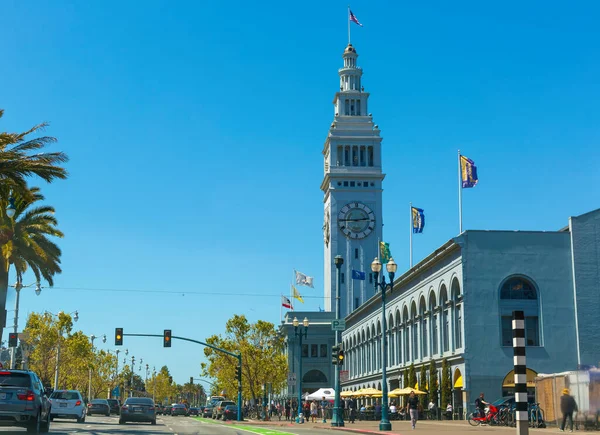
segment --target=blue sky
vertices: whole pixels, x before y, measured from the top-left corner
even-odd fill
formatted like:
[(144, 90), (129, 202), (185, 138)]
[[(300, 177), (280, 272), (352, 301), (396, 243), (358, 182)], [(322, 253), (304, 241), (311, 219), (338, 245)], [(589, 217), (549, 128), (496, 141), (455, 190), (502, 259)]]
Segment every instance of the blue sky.
[[(323, 305), (322, 191), (322, 146), (334, 114), (331, 102), (338, 85), (337, 71), (347, 39), (347, 2), (166, 2), (4, 2), (0, 6), (3, 22), (0, 106), (7, 111), (0, 123), (1, 131), (22, 131), (43, 120), (52, 123), (47, 133), (60, 139), (55, 148), (69, 153), (69, 180), (42, 187), (63, 229), (63, 274), (37, 298), (32, 290), (21, 293), (21, 325), (28, 311), (80, 311), (78, 327), (89, 334), (108, 334), (106, 349), (113, 349), (112, 338), (116, 325), (131, 333), (160, 333), (167, 327), (175, 334), (202, 340), (224, 330), (225, 321), (235, 314), (279, 323), (281, 293), (287, 294), (293, 268), (315, 277), (315, 290), (301, 288), (309, 311)], [(458, 147), (479, 166), (480, 184), (464, 193), (464, 228), (554, 230), (566, 226), (568, 217), (599, 208), (600, 154), (598, 27), (599, 4), (588, 0), (567, 5), (559, 1), (489, 4), (474, 1), (426, 3), (357, 1), (350, 6), (364, 27), (352, 26), (352, 41), (357, 49), (374, 119), (383, 132), (385, 236), (402, 271), (408, 266), (408, 203), (426, 209), (426, 233), (414, 237), (416, 262), (458, 233), (456, 152)], [(163, 349), (160, 340), (126, 338), (124, 349), (153, 366), (168, 365), (179, 383), (199, 374), (202, 348), (175, 341), (172, 349)]]

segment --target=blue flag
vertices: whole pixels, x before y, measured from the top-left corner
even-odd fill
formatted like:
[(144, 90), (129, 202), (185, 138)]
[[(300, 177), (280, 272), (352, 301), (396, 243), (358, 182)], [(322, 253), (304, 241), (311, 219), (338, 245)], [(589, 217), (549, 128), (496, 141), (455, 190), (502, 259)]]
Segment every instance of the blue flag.
[(366, 279), (366, 275), (365, 272), (358, 271), (356, 270), (352, 270), (352, 279), (360, 280), (364, 280)]
[(422, 233), (424, 228), (425, 224), (424, 210), (416, 207), (411, 207), (412, 219), (412, 233)]
[(462, 184), (462, 188), (472, 188), (478, 183), (478, 179), (477, 168), (474, 161), (460, 154), (460, 163)]

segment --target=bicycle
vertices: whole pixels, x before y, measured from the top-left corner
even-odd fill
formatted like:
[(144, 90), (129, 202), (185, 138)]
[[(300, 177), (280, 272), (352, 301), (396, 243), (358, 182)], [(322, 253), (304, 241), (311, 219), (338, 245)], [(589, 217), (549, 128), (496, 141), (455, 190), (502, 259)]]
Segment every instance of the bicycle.
[(469, 414), (467, 418), (468, 423), (473, 426), (477, 426), (481, 424), (491, 424), (489, 425), (499, 424), (498, 416), (499, 412), (498, 408), (493, 405), (489, 405), (484, 416), (480, 416), (480, 412), (478, 411)]
[(532, 403), (529, 408), (529, 426), (535, 428), (545, 428), (546, 426), (544, 418), (544, 413), (543, 409), (539, 407), (539, 403)]

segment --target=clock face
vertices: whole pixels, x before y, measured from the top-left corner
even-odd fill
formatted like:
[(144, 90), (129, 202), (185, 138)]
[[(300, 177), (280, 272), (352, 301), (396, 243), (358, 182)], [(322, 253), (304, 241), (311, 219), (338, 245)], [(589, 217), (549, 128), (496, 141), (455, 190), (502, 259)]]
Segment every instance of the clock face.
[(357, 202), (353, 202), (343, 206), (338, 215), (338, 225), (340, 229), (348, 238), (359, 239), (367, 237), (375, 228), (375, 216), (372, 210), (364, 204)]

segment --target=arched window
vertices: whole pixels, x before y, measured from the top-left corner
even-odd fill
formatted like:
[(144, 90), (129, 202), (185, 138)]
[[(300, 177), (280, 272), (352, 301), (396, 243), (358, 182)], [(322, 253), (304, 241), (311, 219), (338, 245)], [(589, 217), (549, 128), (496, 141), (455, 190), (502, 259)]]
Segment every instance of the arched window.
[(328, 381), (326, 375), (322, 372), (319, 370), (309, 370), (303, 377), (302, 382), (305, 383), (320, 383), (324, 385), (326, 385)]
[(525, 341), (527, 346), (541, 346), (540, 331), (538, 291), (532, 281), (522, 277), (511, 277), (502, 284), (500, 290), (500, 298), (501, 332), (502, 346), (512, 346), (512, 312), (516, 310), (520, 310), (524, 312), (525, 318)]

